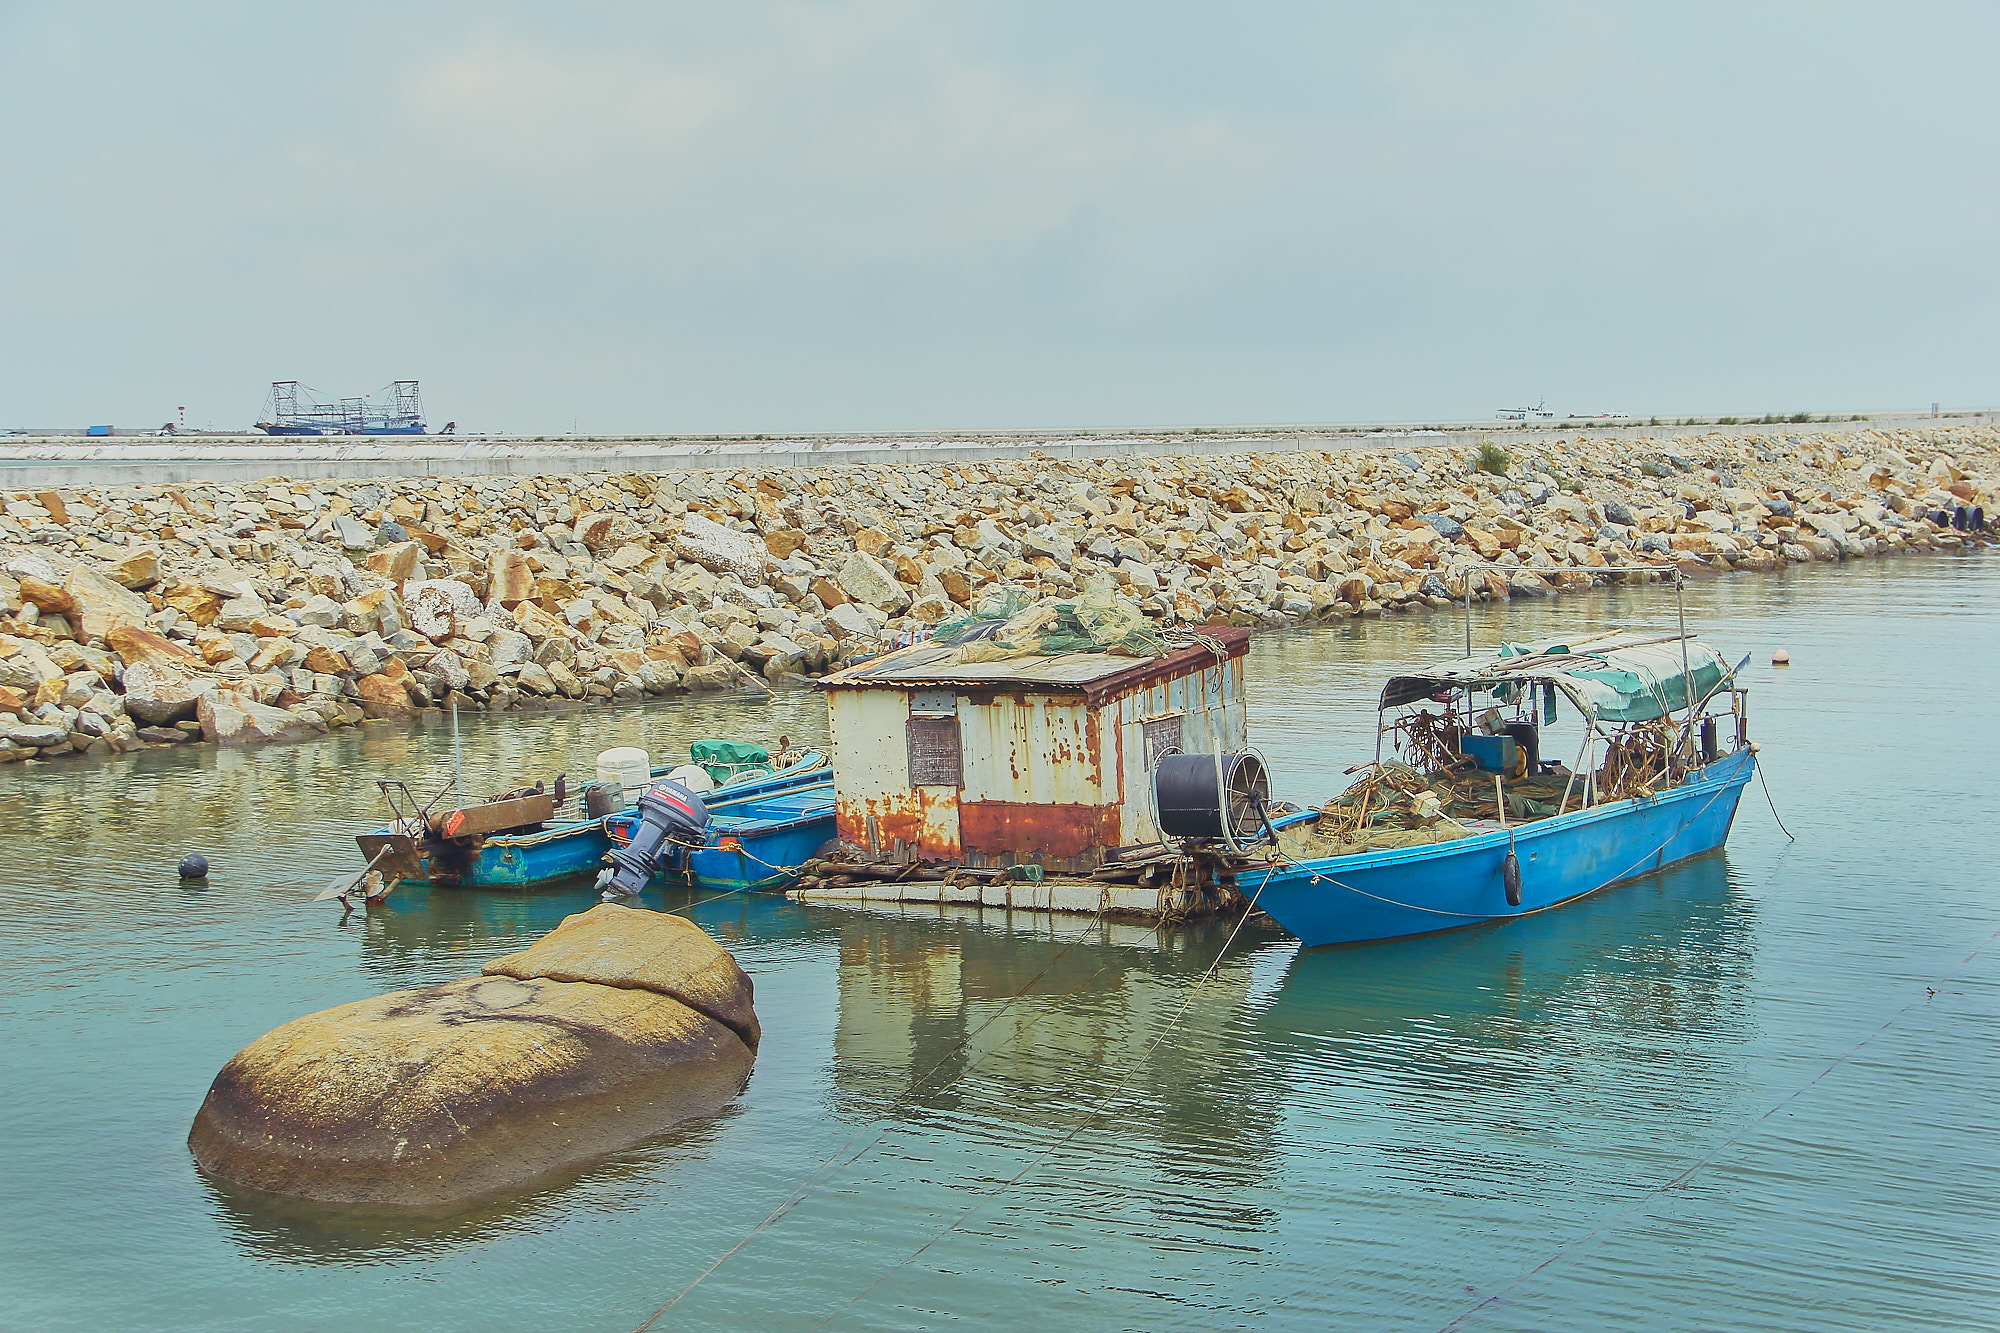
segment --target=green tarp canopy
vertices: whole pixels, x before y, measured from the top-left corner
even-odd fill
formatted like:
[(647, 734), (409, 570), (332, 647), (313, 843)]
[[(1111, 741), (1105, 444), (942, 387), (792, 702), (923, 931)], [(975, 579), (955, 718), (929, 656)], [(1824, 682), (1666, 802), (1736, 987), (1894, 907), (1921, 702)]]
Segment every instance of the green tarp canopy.
[(1601, 722), (1644, 722), (1678, 712), (1709, 695), (1730, 672), (1715, 649), (1692, 640), (1678, 640), (1608, 643), (1599, 639), (1539, 645), (1505, 644), (1498, 655), (1437, 664), (1420, 672), (1391, 678), (1382, 692), (1382, 708), (1414, 704), (1446, 691), (1472, 687), (1508, 700), (1531, 685), (1547, 683), (1568, 696), (1588, 717)]
[(691, 762), (705, 770), (718, 785), (726, 784), (734, 777), (750, 771), (768, 772), (770, 756), (766, 747), (745, 742), (712, 739), (695, 742), (690, 748)]

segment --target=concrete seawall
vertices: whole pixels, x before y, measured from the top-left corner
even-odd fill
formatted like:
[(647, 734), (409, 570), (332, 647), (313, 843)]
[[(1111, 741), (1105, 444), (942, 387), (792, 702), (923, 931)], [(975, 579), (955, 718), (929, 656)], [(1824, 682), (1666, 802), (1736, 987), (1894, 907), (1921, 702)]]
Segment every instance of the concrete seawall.
[[(2000, 425), (1930, 423), (1905, 429), (1786, 426), (1752, 433), (1435, 435), (1046, 438), (662, 455), (640, 444), (548, 454), (466, 443), (465, 476), (386, 474), (375, 446), (301, 445), (293, 464), (375, 470), (367, 477), (65, 485), (24, 467), (0, 471), (0, 763), (204, 740), (222, 744), (288, 739), (446, 704), (489, 711), (561, 701), (626, 700), (800, 679), (855, 661), (1010, 592), (1048, 599), (1114, 589), (1157, 619), (1260, 626), (1441, 608), (1460, 598), (1544, 597), (1632, 577), (1608, 566), (1706, 573), (1985, 546), (1979, 522), (2000, 505)], [(215, 463), (105, 457), (74, 467), (212, 467)]]
[[(259, 436), (112, 437), (41, 436), (0, 439), (0, 486), (102, 486), (215, 482), (350, 480), (393, 477), (569, 476), (577, 474), (676, 471), (690, 468), (793, 469), (828, 465), (899, 466), (914, 460), (943, 465), (1026, 459), (1038, 454), (1067, 460), (1399, 449), (1445, 443), (1477, 444), (1487, 438), (1506, 448), (1538, 448), (1561, 442), (1658, 441), (1712, 435), (1719, 427), (1492, 421), (1447, 424), (1395, 423), (1371, 426), (1223, 427), (1211, 429), (843, 434), (790, 437), (602, 437), (543, 439), (427, 436), (415, 439), (275, 439)], [(1977, 413), (1947, 423), (1907, 414), (1880, 414), (1860, 420), (1761, 428), (1776, 432), (1851, 435), (1869, 430), (1942, 428), (1991, 423), (1995, 414)]]

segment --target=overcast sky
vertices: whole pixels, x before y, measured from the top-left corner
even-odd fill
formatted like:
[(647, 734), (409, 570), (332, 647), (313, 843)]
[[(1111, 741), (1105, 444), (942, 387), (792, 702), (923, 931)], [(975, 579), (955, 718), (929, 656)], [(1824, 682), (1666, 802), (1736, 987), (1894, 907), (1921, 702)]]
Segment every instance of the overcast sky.
[(1365, 4), (1006, 3), (120, 4), (0, 2), (0, 425), (156, 425), (184, 403), (191, 423), (249, 426), (272, 379), (295, 379), (339, 397), (418, 377), (432, 424), (507, 431), (700, 432), (1298, 422), (1476, 417), (1544, 394), (1558, 412), (1713, 413), (2000, 404), (2000, 5), (1973, 4)]

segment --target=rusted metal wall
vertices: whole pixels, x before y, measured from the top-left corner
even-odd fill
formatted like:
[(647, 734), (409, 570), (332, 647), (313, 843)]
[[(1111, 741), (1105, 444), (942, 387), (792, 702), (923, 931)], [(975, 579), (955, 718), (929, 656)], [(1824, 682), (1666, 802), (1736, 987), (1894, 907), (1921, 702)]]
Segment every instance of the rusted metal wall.
[(836, 796), (837, 836), (879, 854), (907, 850), (927, 860), (952, 860), (960, 857), (957, 786), (912, 786), (909, 779), (910, 693), (900, 689), (834, 691), (828, 695)]
[(1106, 750), (1117, 754), (1122, 768), (1124, 793), (1118, 845), (1128, 846), (1155, 841), (1160, 837), (1151, 789), (1151, 768), (1156, 756), (1146, 737), (1149, 723), (1158, 732), (1178, 732), (1178, 748), (1185, 753), (1243, 750), (1247, 742), (1240, 658), (1166, 680), (1107, 702), (1106, 728), (1115, 728), (1116, 741), (1107, 741)]
[[(1159, 838), (1149, 776), (1155, 748), (1177, 731), (1180, 750), (1193, 753), (1242, 748), (1245, 742), (1241, 659), (1217, 663), (1091, 702), (1078, 693), (919, 691), (901, 685), (829, 693), (839, 837), (878, 853), (983, 865), (1027, 860), (1058, 870), (1088, 870), (1112, 848), (1150, 842)], [(938, 775), (936, 729), (942, 717), (956, 717), (959, 743), (959, 784), (911, 784), (912, 717), (927, 772)]]

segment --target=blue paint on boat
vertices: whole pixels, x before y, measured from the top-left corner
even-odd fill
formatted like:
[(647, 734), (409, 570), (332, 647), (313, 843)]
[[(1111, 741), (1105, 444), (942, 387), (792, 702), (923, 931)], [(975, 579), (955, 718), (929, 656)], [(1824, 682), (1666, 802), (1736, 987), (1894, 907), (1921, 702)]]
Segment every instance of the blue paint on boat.
[[(801, 866), (835, 835), (833, 774), (823, 757), (815, 754), (774, 774), (701, 794), (711, 819), (703, 847), (690, 851), (686, 872), (660, 871), (655, 876), (711, 892), (782, 890), (795, 882)], [(605, 822), (609, 842), (621, 846), (628, 843), (639, 817), (635, 810), (608, 816)]]
[[(1680, 785), (1647, 798), (1629, 798), (1449, 842), (1293, 862), (1263, 874), (1245, 873), (1238, 882), (1261, 908), (1309, 947), (1366, 942), (1508, 920), (1537, 912), (1720, 848), (1729, 833), (1742, 789), (1755, 773), (1755, 754), (1747, 747), (1691, 772)], [(1511, 845), (1520, 867), (1521, 903), (1515, 908), (1506, 902), (1502, 865)], [(1318, 818), (1314, 810), (1277, 821), (1280, 828)]]
[[(797, 867), (833, 835), (832, 776), (824, 755), (815, 751), (780, 770), (707, 793), (705, 800), (715, 820), (709, 835), (710, 849), (694, 854), (700, 860), (694, 882), (699, 886), (777, 888), (790, 881), (772, 867)], [(559, 820), (533, 832), (488, 836), (473, 850), (455, 887), (474, 890), (533, 890), (596, 874), (613, 843), (607, 826), (616, 827), (619, 844), (628, 841), (637, 812), (627, 811), (602, 817)], [(430, 884), (429, 863), (418, 852), (423, 873), (401, 879), (404, 884)], [(721, 850), (716, 846), (725, 835), (742, 839), (742, 853)], [(399, 831), (385, 826), (365, 837), (379, 837)], [(656, 780), (669, 770), (654, 769)]]
[(525, 889), (596, 872), (609, 845), (602, 817), (554, 823), (534, 833), (487, 837), (473, 854), (460, 887)]

